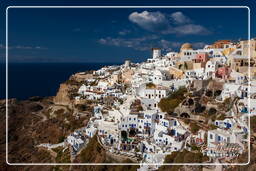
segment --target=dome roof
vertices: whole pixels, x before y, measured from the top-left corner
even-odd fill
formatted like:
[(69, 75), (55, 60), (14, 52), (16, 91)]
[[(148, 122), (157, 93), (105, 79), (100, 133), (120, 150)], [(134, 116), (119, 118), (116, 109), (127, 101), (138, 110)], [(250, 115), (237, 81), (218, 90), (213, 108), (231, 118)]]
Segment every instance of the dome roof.
[(191, 44), (189, 43), (185, 43), (181, 46), (181, 50), (192, 50), (193, 49)]

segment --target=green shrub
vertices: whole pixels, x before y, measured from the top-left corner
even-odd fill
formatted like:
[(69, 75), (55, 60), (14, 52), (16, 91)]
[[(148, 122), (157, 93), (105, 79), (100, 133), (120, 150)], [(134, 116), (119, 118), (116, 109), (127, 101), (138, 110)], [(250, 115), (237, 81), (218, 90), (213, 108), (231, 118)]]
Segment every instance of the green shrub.
[(195, 123), (190, 123), (190, 128), (192, 133), (195, 134), (200, 130), (200, 127)]
[(184, 87), (179, 88), (177, 91), (176, 91), (172, 93), (166, 98), (162, 98), (158, 104), (159, 108), (164, 112), (172, 113), (177, 106), (185, 99), (184, 95), (187, 91), (188, 90)]
[(196, 103), (195, 106), (195, 110), (194, 108), (195, 113), (201, 113), (205, 111), (206, 107), (200, 104), (201, 103)]
[(212, 115), (216, 114), (217, 110), (214, 108), (210, 108), (208, 112), (208, 115)]
[(181, 101), (178, 99), (172, 99), (165, 98), (161, 99), (158, 105), (163, 112), (167, 112), (169, 113), (173, 112), (175, 108), (179, 105)]
[(210, 90), (207, 90), (205, 94), (207, 97), (211, 97), (213, 94), (214, 93)]
[(208, 129), (210, 130), (214, 130), (218, 128), (216, 125), (211, 124), (211, 126), (210, 124)]
[(226, 117), (225, 114), (223, 114), (219, 115), (216, 119), (217, 120), (225, 120)]

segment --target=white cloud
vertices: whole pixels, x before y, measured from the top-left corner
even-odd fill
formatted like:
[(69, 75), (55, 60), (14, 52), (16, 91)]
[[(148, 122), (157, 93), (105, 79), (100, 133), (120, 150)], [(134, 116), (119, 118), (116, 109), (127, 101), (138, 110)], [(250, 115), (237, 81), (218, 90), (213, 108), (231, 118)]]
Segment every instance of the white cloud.
[(177, 48), (181, 46), (181, 43), (177, 42), (173, 42), (163, 39), (162, 38), (159, 42), (159, 44), (160, 48), (161, 48), (165, 51), (170, 51), (174, 49), (172, 48)]
[(191, 19), (183, 14), (182, 12), (176, 12), (171, 14), (171, 19), (177, 24), (181, 24), (190, 23), (191, 21)]
[(190, 24), (186, 24), (188, 25), (184, 25), (176, 27), (175, 26), (175, 31), (177, 34), (186, 35), (203, 35), (211, 33), (204, 27), (200, 25)]
[(138, 12), (134, 12), (129, 15), (129, 20), (134, 23), (135, 23), (141, 27), (149, 31), (157, 31), (166, 29), (168, 26), (168, 21), (165, 15), (160, 12), (152, 12), (144, 11), (140, 13)]
[(211, 33), (204, 26), (196, 24), (191, 23), (192, 21), (189, 17), (185, 16), (182, 12), (176, 12), (171, 14), (171, 20), (167, 20), (166, 14), (164, 14), (158, 11), (156, 12), (152, 12), (144, 11), (140, 13), (138, 12), (134, 12), (129, 15), (129, 20), (134, 23), (135, 23), (142, 28), (149, 31), (164, 34), (168, 34), (189, 35), (203, 35)]

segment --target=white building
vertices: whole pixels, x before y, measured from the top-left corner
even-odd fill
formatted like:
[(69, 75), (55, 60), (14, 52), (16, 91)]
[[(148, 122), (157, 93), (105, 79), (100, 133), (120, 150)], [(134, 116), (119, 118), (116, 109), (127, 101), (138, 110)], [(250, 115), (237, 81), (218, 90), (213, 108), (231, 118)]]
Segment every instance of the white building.
[(74, 133), (68, 136), (66, 142), (67, 140), (67, 143), (71, 145), (74, 151), (78, 151), (83, 145), (85, 143), (80, 134), (76, 132), (74, 132)]
[(153, 59), (155, 59), (161, 57), (161, 49), (159, 48), (153, 48), (152, 51), (153, 55)]
[(152, 87), (148, 87), (144, 84), (140, 86), (140, 87), (136, 89), (136, 93), (139, 97), (143, 98), (154, 99), (159, 102), (162, 98), (166, 97), (168, 92), (166, 87), (160, 86)]

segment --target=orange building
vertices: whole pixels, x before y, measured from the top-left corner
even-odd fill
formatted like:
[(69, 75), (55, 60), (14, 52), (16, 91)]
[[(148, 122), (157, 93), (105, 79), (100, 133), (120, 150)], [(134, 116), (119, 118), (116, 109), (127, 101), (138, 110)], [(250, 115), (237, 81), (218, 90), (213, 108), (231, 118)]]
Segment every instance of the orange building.
[(214, 43), (212, 46), (214, 48), (224, 48), (224, 45), (229, 44), (232, 42), (229, 40), (219, 40), (215, 42)]

